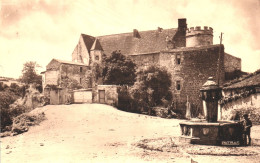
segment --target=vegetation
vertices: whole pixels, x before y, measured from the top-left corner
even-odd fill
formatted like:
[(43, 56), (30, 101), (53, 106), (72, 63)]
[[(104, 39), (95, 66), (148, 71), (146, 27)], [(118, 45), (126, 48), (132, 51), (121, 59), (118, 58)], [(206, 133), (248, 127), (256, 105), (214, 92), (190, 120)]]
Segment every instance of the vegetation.
[(67, 77), (64, 77), (61, 81), (61, 87), (63, 88), (67, 88), (72, 90), (77, 89), (81, 89), (82, 87), (80, 83), (75, 79)]
[(148, 108), (161, 105), (166, 102), (165, 101), (165, 100), (170, 101), (172, 100), (172, 95), (170, 91), (171, 83), (171, 76), (167, 71), (166, 69), (153, 65), (145, 69), (140, 69), (137, 73), (137, 80), (131, 88), (130, 92), (134, 99), (138, 99), (138, 101), (139, 105), (145, 107), (143, 108)]
[(103, 73), (102, 73), (104, 84), (119, 85), (133, 85), (135, 81), (136, 76), (135, 71), (136, 66), (134, 62), (127, 57), (122, 54), (118, 51), (114, 51), (111, 56), (105, 59), (105, 65), (103, 69)]
[(21, 114), (13, 119), (13, 123), (12, 130), (13, 133), (18, 134), (28, 131), (29, 127), (30, 126), (37, 125), (42, 121), (46, 119), (45, 116), (46, 115), (42, 112), (43, 113), (36, 114), (36, 115), (28, 113), (25, 113)]
[(25, 63), (22, 71), (22, 77), (21, 75), (20, 80), (22, 83), (29, 84), (36, 84), (36, 88), (41, 92), (42, 92), (42, 79), (41, 75), (37, 74), (37, 68), (41, 67), (35, 62), (30, 61)]
[(170, 91), (171, 83), (171, 76), (167, 71), (166, 69), (153, 65), (145, 69), (142, 69), (138, 70), (136, 79), (137, 79), (133, 86), (131, 86), (128, 90), (125, 86), (125, 88), (120, 88), (118, 92), (119, 92), (119, 99), (118, 106), (119, 108), (123, 108), (127, 111), (136, 112), (147, 112), (152, 115), (151, 110), (151, 109), (156, 106), (162, 106), (166, 107), (168, 106), (163, 106), (167, 103), (169, 104), (172, 99), (172, 96)]
[(11, 110), (9, 109), (9, 105), (11, 104), (18, 99), (18, 96), (14, 95), (16, 94), (10, 91), (1, 91), (0, 94), (0, 100), (1, 122), (1, 130), (6, 126), (10, 125), (12, 124), (12, 120), (13, 114)]

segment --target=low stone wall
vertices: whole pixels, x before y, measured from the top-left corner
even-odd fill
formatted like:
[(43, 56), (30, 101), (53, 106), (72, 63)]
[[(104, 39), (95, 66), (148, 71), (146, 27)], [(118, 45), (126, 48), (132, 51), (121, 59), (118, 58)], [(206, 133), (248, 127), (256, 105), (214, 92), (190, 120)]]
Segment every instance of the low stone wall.
[[(221, 110), (222, 108), (222, 119), (225, 120), (229, 120), (233, 118), (231, 117), (234, 117), (236, 113), (237, 112), (241, 114), (244, 113), (249, 113), (251, 117), (252, 121), (257, 120), (257, 114), (259, 117), (260, 111), (260, 93), (256, 93), (244, 98), (240, 98), (236, 100), (234, 100), (223, 105), (222, 104)], [(240, 116), (241, 118), (241, 115)]]

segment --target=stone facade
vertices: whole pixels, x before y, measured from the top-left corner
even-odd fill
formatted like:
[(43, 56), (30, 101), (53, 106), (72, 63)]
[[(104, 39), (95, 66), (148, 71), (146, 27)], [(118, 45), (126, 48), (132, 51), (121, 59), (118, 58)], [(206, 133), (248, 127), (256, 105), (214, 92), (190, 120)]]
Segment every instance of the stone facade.
[(174, 49), (161, 51), (159, 54), (135, 55), (129, 56), (136, 62), (138, 66), (145, 66), (155, 64), (166, 68), (170, 72), (172, 79), (172, 84), (171, 88), (173, 95), (173, 101), (177, 103), (177, 107), (185, 109), (186, 107), (187, 97), (193, 108), (202, 108), (202, 102), (199, 97), (200, 93), (199, 91), (203, 84), (207, 81), (208, 77), (212, 76), (217, 81), (218, 64), (218, 60), (220, 55), (219, 70), (219, 75), (220, 77), (219, 82), (221, 86), (225, 80), (225, 71), (224, 58), (225, 54), (223, 45), (210, 45), (212, 46), (194, 47), (190, 48)]
[(225, 53), (224, 58), (225, 72), (233, 72), (239, 70), (241, 70), (241, 59), (233, 56), (229, 54)]
[(54, 59), (46, 66), (46, 70), (43, 76), (44, 80), (43, 81), (43, 90), (47, 85), (51, 85), (62, 86), (62, 81), (66, 79), (70, 79), (75, 80), (84, 88), (90, 88), (92, 87), (91, 78), (91, 72), (90, 67), (84, 64), (75, 63), (66, 61), (56, 60), (58, 59)]
[[(97, 85), (95, 89), (93, 89), (93, 102), (100, 103), (104, 103), (110, 105), (116, 106), (118, 103), (118, 98), (117, 87), (119, 86), (113, 85)], [(102, 98), (101, 95), (102, 93), (101, 92), (105, 93), (104, 94), (103, 98), (105, 99), (100, 99)]]
[(222, 92), (223, 96), (222, 100), (220, 101), (222, 114), (222, 119), (229, 119), (230, 115), (234, 115), (235, 112), (240, 111), (246, 111), (244, 112), (250, 111), (250, 114), (255, 114), (250, 118), (255, 118), (252, 120), (256, 120), (258, 121), (260, 120), (259, 116), (260, 108), (260, 70), (257, 70), (257, 71), (244, 77), (245, 78), (240, 78), (239, 80), (235, 80), (224, 87)]
[(74, 62), (83, 63), (87, 65), (89, 65), (90, 55), (89, 56), (89, 51), (86, 46), (84, 42), (83, 36), (80, 36), (79, 42), (76, 46), (73, 52), (72, 53), (72, 61)]

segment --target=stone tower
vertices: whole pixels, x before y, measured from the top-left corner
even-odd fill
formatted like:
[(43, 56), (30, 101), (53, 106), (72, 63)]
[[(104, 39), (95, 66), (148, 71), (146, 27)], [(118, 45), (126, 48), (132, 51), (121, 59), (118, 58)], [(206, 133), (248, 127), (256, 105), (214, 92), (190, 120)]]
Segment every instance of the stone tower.
[(90, 50), (90, 61), (91, 59), (90, 65), (95, 64), (93, 63), (98, 63), (98, 64), (102, 63), (103, 48), (102, 47), (98, 39), (95, 39), (95, 40)]
[(212, 45), (213, 43), (213, 28), (205, 26), (204, 25), (204, 29), (200, 29), (202, 28), (199, 26), (195, 27), (192, 27), (188, 29), (187, 28), (186, 35), (186, 47), (192, 47), (203, 46)]

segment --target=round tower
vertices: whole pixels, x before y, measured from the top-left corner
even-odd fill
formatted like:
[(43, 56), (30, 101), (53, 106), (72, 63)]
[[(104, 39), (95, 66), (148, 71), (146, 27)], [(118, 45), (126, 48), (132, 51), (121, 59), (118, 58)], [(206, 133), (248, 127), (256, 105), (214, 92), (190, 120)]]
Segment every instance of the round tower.
[(204, 25), (204, 29), (200, 29), (202, 28), (199, 26), (195, 27), (194, 29), (194, 27), (188, 28), (186, 32), (186, 47), (192, 47), (201, 46), (212, 45), (213, 43), (213, 28), (205, 26)]

